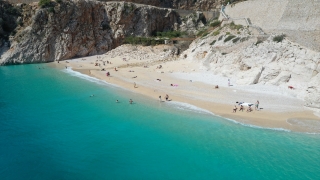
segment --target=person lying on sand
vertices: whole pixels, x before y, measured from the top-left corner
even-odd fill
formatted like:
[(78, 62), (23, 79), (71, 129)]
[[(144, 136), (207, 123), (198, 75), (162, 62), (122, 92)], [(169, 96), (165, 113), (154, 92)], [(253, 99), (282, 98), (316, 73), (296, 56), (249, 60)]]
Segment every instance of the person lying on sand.
[(135, 77), (131, 77), (133, 78), (137, 78), (137, 76), (133, 76)]
[(172, 86), (177, 87), (179, 85), (175, 84), (169, 84)]
[(161, 79), (157, 79), (155, 80), (161, 81)]
[(135, 72), (133, 70), (129, 70), (128, 72)]

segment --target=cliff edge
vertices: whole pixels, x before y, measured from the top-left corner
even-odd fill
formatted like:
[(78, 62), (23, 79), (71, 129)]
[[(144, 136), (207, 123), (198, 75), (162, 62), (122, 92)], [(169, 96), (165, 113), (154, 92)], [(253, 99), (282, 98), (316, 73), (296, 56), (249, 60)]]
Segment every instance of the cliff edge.
[(137, 36), (148, 36), (155, 32), (162, 31), (173, 30), (179, 19), (177, 13), (171, 9), (159, 8), (152, 6), (121, 2), (104, 2), (85, 0), (74, 0), (51, 4), (50, 7), (40, 8), (37, 3), (29, 5), (22, 5), (23, 14), (20, 26), (18, 27), (15, 35), (10, 37), (12, 43), (9, 50), (1, 55), (0, 64), (13, 64), (28, 63), (47, 62), (104, 53), (122, 44), (124, 37), (132, 35)]

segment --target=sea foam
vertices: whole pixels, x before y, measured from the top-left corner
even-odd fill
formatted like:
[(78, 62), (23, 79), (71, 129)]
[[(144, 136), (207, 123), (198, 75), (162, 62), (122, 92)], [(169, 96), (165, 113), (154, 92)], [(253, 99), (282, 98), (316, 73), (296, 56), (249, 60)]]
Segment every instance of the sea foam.
[(74, 76), (88, 81), (102, 85), (114, 86), (115, 87), (121, 88), (121, 87), (107, 82), (94, 77), (92, 77), (88, 75), (75, 71), (71, 68), (70, 67), (66, 69), (63, 69), (62, 71), (71, 75), (72, 76)]

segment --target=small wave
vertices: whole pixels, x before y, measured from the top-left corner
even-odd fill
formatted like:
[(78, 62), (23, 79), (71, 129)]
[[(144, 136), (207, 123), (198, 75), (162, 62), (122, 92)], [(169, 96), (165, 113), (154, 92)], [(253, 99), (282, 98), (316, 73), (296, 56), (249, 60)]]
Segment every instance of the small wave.
[(193, 112), (209, 114), (214, 115), (214, 116), (222, 118), (234, 123), (237, 124), (248, 127), (253, 128), (262, 129), (273, 130), (278, 131), (291, 132), (290, 130), (282, 128), (270, 128), (264, 127), (248, 124), (242, 123), (238, 121), (228, 118), (217, 115), (209, 111), (198, 107), (187, 103), (177, 102), (171, 102), (168, 104), (173, 105), (174, 105), (174, 108), (182, 110), (185, 110)]
[(170, 105), (177, 109), (190, 111), (193, 112), (203, 113), (208, 114), (215, 115), (215, 114), (209, 111), (198, 107), (187, 103), (178, 102), (174, 101), (170, 101), (169, 104)]
[(320, 122), (319, 120), (311, 119), (304, 119), (294, 118), (290, 118), (292, 119), (287, 119), (287, 123), (289, 123), (291, 125), (296, 126), (300, 126), (308, 129), (309, 130), (313, 131), (311, 132), (306, 132), (309, 134), (320, 134)]
[(76, 77), (92, 82), (102, 85), (107, 85), (117, 87), (119, 88), (119, 86), (115, 85), (99, 79), (94, 77), (88, 76), (90, 75), (83, 74), (79, 72), (72, 70), (72, 68), (66, 68), (68, 69), (63, 69), (62, 71), (71, 75), (72, 76)]
[(237, 121), (233, 119), (227, 118), (220, 116), (218, 116), (232, 122), (236, 124), (239, 124), (243, 126), (254, 128), (258, 129), (262, 129), (273, 130), (278, 131), (291, 132), (290, 130), (282, 128), (273, 128), (263, 127), (255, 125), (247, 124)]

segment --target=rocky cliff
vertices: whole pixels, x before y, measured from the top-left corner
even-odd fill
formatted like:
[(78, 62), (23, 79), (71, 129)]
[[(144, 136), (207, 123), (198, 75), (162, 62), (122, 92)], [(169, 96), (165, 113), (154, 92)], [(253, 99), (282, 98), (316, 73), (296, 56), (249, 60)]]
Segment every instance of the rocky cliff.
[(313, 108), (320, 108), (320, 53), (299, 45), (280, 35), (271, 35), (270, 37), (253, 35), (252, 31), (246, 27), (237, 26), (237, 29), (230, 25), (224, 27), (205, 34), (193, 42), (187, 50), (181, 54), (180, 58), (202, 64), (202, 68), (215, 74), (230, 78), (235, 85), (257, 85), (277, 86), (284, 89), (293, 88), (287, 91), (292, 96), (305, 100), (305, 106)]
[[(149, 5), (166, 8), (182, 9), (189, 10), (205, 10), (205, 11), (213, 9), (219, 8), (223, 2), (227, 2), (229, 0), (100, 0), (98, 1), (107, 2), (124, 2), (122, 1), (142, 4)], [(32, 2), (39, 2), (39, 0), (7, 0), (7, 1), (15, 4), (18, 3), (24, 3), (28, 4)]]
[[(265, 32), (270, 33), (282, 33), (286, 34), (289, 39), (300, 44), (316, 51), (320, 51), (320, 23), (319, 19), (320, 15), (320, 1), (312, 0), (267, 0), (269, 1), (261, 0), (251, 0), (247, 1), (227, 6), (226, 13), (232, 18), (236, 19), (240, 17), (244, 18), (248, 18), (253, 24), (258, 26), (262, 28)], [(244, 21), (235, 20), (236, 23), (241, 23), (244, 25), (246, 25)]]
[(46, 8), (39, 8), (37, 4), (31, 5), (23, 5), (23, 14), (21, 26), (19, 25), (17, 34), (11, 38), (12, 43), (10, 50), (1, 56), (0, 64), (7, 64), (30, 63), (41, 62), (48, 62), (52, 61), (97, 54), (106, 52), (122, 44), (124, 37), (132, 35), (137, 36), (148, 36), (155, 32), (175, 29), (179, 20), (178, 16), (173, 10), (144, 5), (137, 5), (132, 3), (120, 2), (103, 2), (84, 0), (75, 0), (73, 1), (63, 1), (61, 4), (55, 3)]
[(16, 32), (14, 31), (17, 26), (17, 20), (21, 14), (20, 9), (7, 2), (1, 1), (0, 2), (0, 47), (5, 44), (8, 46), (8, 42), (10, 34), (12, 34), (12, 35)]
[[(226, 2), (223, 0), (125, 0), (128, 2), (133, 2), (135, 3), (146, 4), (161, 7), (178, 9), (193, 10), (206, 10), (204, 11), (215, 9), (220, 7), (222, 2)], [(99, 0), (102, 1), (122, 1), (120, 0)]]

